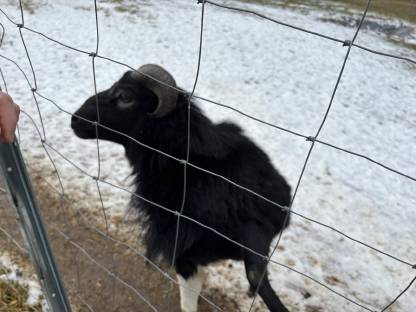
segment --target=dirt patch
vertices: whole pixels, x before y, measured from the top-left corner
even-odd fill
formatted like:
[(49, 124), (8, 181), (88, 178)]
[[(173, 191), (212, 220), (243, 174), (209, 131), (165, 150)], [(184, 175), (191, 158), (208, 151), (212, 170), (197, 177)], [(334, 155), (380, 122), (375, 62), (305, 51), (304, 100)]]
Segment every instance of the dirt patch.
[[(100, 220), (102, 220), (99, 207), (94, 208), (96, 204), (84, 202), (79, 203), (69, 194), (63, 197), (56, 193), (44, 182), (40, 176), (32, 174), (33, 184), (36, 191), (52, 247), (66, 287), (74, 311), (112, 311), (116, 312), (147, 311), (153, 311), (143, 298), (147, 300), (159, 311), (180, 312), (178, 286), (168, 280), (168, 275), (175, 279), (175, 273), (167, 267), (159, 265), (161, 269), (157, 269), (150, 264), (140, 255), (145, 250), (140, 243), (138, 228), (115, 218), (110, 220), (111, 226), (107, 237), (107, 230)], [(238, 303), (220, 289), (210, 289), (204, 288), (202, 295), (219, 306), (223, 311), (239, 311)], [(0, 225), (23, 246), (15, 219), (4, 199), (0, 193)], [(5, 237), (0, 239), (0, 248), (8, 251), (16, 263), (31, 270), (28, 256)], [(199, 305), (199, 311), (216, 311), (211, 305), (200, 298)], [(0, 238), (4, 237), (4, 233), (0, 233)]]

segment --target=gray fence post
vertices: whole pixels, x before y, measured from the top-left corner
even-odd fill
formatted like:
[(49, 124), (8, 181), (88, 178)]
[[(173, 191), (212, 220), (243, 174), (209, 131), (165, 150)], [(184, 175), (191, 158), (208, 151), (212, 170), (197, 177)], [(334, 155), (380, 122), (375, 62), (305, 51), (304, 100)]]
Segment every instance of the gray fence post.
[(17, 141), (12, 144), (7, 144), (0, 141), (0, 167), (4, 177), (7, 190), (11, 200), (11, 204), (16, 210), (20, 226), (25, 239), (28, 245), (29, 251), (45, 296), (48, 302), (49, 306), (53, 312), (71, 312), (71, 308), (51, 250), (43, 223), (40, 210), (35, 197), (32, 187)]

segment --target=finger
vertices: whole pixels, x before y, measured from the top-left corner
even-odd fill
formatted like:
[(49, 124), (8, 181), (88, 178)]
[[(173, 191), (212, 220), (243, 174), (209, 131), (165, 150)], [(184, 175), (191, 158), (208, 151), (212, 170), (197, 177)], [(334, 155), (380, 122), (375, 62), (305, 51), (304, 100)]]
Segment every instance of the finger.
[(0, 129), (0, 142), (4, 142), (9, 143), (8, 137), (7, 139), (4, 132), (5, 131), (2, 131), (1, 127)]
[(2, 137), (5, 142), (8, 143), (12, 143), (14, 140), (14, 131), (10, 131), (7, 129), (3, 129), (2, 133)]
[(5, 135), (5, 142), (9, 143), (13, 143), (14, 141), (14, 133), (9, 134)]
[(8, 143), (12, 143), (14, 139), (14, 132), (16, 127), (17, 121), (17, 117), (14, 111), (9, 113), (12, 113), (8, 115), (9, 118), (0, 118), (1, 137), (4, 141)]

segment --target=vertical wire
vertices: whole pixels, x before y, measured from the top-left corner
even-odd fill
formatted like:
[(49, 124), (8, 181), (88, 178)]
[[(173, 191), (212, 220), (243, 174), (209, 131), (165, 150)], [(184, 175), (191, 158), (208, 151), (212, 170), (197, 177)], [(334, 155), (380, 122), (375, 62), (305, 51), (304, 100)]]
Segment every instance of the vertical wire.
[(22, 2), (23, 1), (19, 0), (19, 4), (21, 16), (21, 24), (24, 25), (24, 18), (23, 7)]
[[(195, 92), (199, 77), (200, 68), (201, 62), (202, 51), (203, 37), (204, 19), (205, 9), (205, 1), (203, 0), (202, 2), (201, 13), (200, 29), (199, 44), (198, 57), (196, 74), (192, 90), (188, 96), (187, 111), (187, 125), (186, 132), (187, 130), (186, 147), (186, 159), (183, 163), (184, 168), (183, 171), (183, 191), (181, 204), (179, 213), (177, 213), (176, 228), (174, 245), (171, 262), (171, 266), (174, 267), (176, 262), (176, 256), (177, 252), (179, 235), (180, 231), (180, 220), (184, 210), (186, 202), (187, 188), (187, 166), (189, 162), (190, 156), (191, 130), (191, 104), (192, 98)], [(172, 281), (170, 284), (170, 290), (174, 286)], [(170, 305), (171, 310), (172, 305)]]
[[(34, 87), (31, 86), (29, 80), (28, 82), (31, 88), (32, 96), (34, 100), (38, 113), (41, 124), (42, 134), (43, 132), (43, 138), (41, 135), (41, 140), (42, 146), (45, 152), (53, 167), (57, 177), (59, 185), (60, 185), (62, 197), (65, 193), (62, 181), (59, 172), (55, 163), (53, 159), (47, 150), (45, 146), (46, 141), (47, 137), (46, 136), (46, 132), (41, 111), (36, 95), (37, 87), (37, 80), (36, 75), (32, 61), (22, 33), (22, 29), (24, 26), (24, 14), (22, 2), (23, 1), (19, 0), (20, 11), (21, 13), (22, 24), (18, 25), (20, 37), (30, 66), (33, 77), (34, 83)], [(66, 220), (67, 218), (66, 213), (64, 209), (64, 216)], [(20, 130), (19, 133), (20, 136)]]
[(32, 94), (38, 113), (43, 135), (43, 139), (46, 140), (46, 133), (42, 115), (41, 112), (38, 101), (37, 100), (35, 92), (37, 91), (37, 81), (35, 71), (28, 51), (22, 32), (22, 27), (19, 27), (19, 32), (21, 39), (27, 58), (28, 59), (32, 74), (33, 75), (34, 87), (31, 87), (31, 90)]
[[(395, 303), (397, 302), (399, 298), (407, 292), (416, 280), (416, 275), (410, 282), (404, 290), (400, 292), (400, 294), (396, 296), (396, 298), (385, 307), (380, 311), (383, 312), (387, 310), (389, 308)], [(416, 266), (415, 267), (416, 269)]]
[[(97, 0), (94, 0), (95, 27), (96, 31), (96, 44), (95, 53), (91, 53), (90, 56), (92, 56), (92, 63), (93, 77), (95, 97), (97, 120), (95, 123), (96, 140), (97, 154), (98, 169), (97, 176), (95, 180), (96, 186), (98, 193), (105, 224), (106, 233), (110, 238), (109, 224), (103, 200), (102, 193), (100, 187), (99, 182), (101, 175), (101, 158), (99, 138), (99, 134), (98, 125), (101, 121), (100, 115), (98, 94), (97, 89), (96, 75), (95, 66), (95, 59), (98, 54), (100, 41), (99, 25), (98, 18), (98, 13)], [(115, 284), (115, 280), (113, 280), (113, 286), (112, 299), (113, 311), (115, 308), (117, 294)], [(112, 269), (116, 268), (114, 253), (114, 246), (111, 255)]]
[(102, 195), (98, 181), (100, 179), (101, 175), (101, 156), (99, 138), (99, 134), (98, 125), (100, 122), (100, 115), (98, 95), (97, 88), (96, 80), (95, 61), (95, 55), (92, 55), (92, 65), (93, 77), (95, 97), (97, 120), (94, 124), (95, 128), (96, 138), (97, 160), (97, 175), (95, 180), (96, 186), (98, 193), (105, 224), (106, 230), (108, 234), (109, 231), (109, 226)]
[(259, 282), (256, 288), (252, 302), (249, 311), (250, 312), (252, 311), (259, 290), (264, 279), (267, 274), (267, 268), (270, 260), (278, 248), (280, 242), (283, 234), (283, 230), (287, 225), (289, 218), (293, 205), (295, 199), (303, 177), (317, 138), (319, 135), (328, 116), (330, 110), (342, 76), (344, 72), (345, 66), (349, 57), (352, 46), (356, 39), (369, 9), (372, 0), (368, 0), (366, 7), (361, 17), (359, 24), (349, 45), (345, 56), (334, 88), (331, 97), (330, 101), (322, 121), (315, 136), (315, 137), (306, 139), (311, 142), (311, 144), (300, 175), (298, 179), (294, 194), (290, 203), (288, 212), (286, 213), (283, 224), (282, 229), (279, 234), (278, 240), (269, 256), (268, 257), (267, 262), (263, 271)]
[(179, 214), (177, 214), (176, 232), (175, 237), (175, 241), (172, 258), (171, 265), (174, 266), (177, 251), (178, 239), (180, 228), (180, 219), (183, 213), (185, 207), (187, 191), (187, 166), (189, 162), (190, 152), (191, 128), (191, 101), (195, 91), (197, 84), (199, 76), (201, 60), (202, 50), (203, 36), (204, 14), (205, 1), (202, 0), (201, 19), (199, 47), (198, 56), (198, 61), (196, 75), (192, 91), (188, 96), (187, 115), (187, 135), (186, 156), (186, 160), (187, 161), (183, 162), (184, 168), (184, 175), (183, 194)]
[[(303, 168), (302, 171), (301, 176), (302, 176), (309, 158), (311, 152), (313, 148), (316, 138), (319, 134), (324, 124), (329, 112), (332, 102), (333, 96), (335, 95), (335, 91), (332, 97), (330, 104), (325, 115), (324, 119), (321, 124), (320, 128), (319, 128), (315, 137), (312, 141), (311, 147), (309, 150), (308, 155)], [(292, 204), (296, 195), (300, 182), (301, 178), (300, 178), (297, 185), (294, 196), (293, 195)], [(187, 100), (189, 100), (188, 107), (188, 123), (190, 114), (189, 109), (190, 103), (190, 99)], [(22, 11), (21, 9), (22, 18), (22, 22), (24, 22), (23, 17), (23, 9)], [(353, 42), (358, 34), (358, 31), (357, 31), (354, 37)], [(349, 53), (351, 46), (355, 44), (352, 43), (349, 47), (348, 52)], [(20, 4), (22, 10), (22, 6), (21, 1), (20, 0)], [(98, 27), (97, 29), (97, 39), (98, 37)], [(362, 21), (363, 23), (363, 18), (360, 23), (360, 28)], [(278, 243), (279, 242), (280, 240), (281, 235), (280, 234)], [(98, 40), (97, 42), (97, 51), (98, 49)], [(94, 2), (95, 4), (95, 8), (96, 6), (96, 2)], [(409, 284), (409, 286), (406, 290), (411, 286)], [(343, 66), (344, 68), (345, 63), (345, 61)], [(188, 143), (189, 141), (189, 136), (188, 138)], [(278, 244), (277, 243), (276, 248), (277, 248)], [(35, 83), (36, 85), (36, 81), (35, 79)], [(337, 85), (339, 82), (338, 80)], [(97, 15), (97, 10), (96, 13)], [(189, 144), (188, 147), (189, 149)], [(189, 160), (188, 158), (187, 161)], [(185, 165), (186, 167), (186, 162)], [(396, 300), (398, 299), (397, 297)]]

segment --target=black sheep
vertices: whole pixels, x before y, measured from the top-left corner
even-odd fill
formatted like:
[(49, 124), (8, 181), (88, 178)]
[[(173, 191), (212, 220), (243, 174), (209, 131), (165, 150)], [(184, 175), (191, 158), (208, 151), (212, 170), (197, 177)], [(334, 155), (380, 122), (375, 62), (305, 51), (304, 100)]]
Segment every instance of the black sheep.
[[(90, 97), (73, 116), (71, 126), (78, 137), (86, 139), (96, 138), (96, 126), (76, 116), (98, 122), (105, 127), (98, 127), (98, 138), (123, 144), (128, 159), (133, 169), (135, 192), (142, 197), (175, 211), (180, 211), (182, 204), (184, 177), (184, 163), (142, 146), (127, 137), (131, 137), (156, 149), (180, 159), (186, 159), (187, 147), (187, 126), (189, 94), (176, 87), (175, 79), (159, 65), (148, 64), (143, 66), (137, 71), (129, 71), (109, 89), (98, 93), (99, 121), (97, 117), (96, 96)], [(215, 176), (188, 165), (186, 198), (183, 214), (212, 228), (258, 253), (267, 256), (272, 239), (282, 230), (287, 211), (269, 203)], [(190, 111), (190, 147), (189, 162), (200, 167), (225, 177), (283, 206), (289, 206), (291, 199), (290, 186), (272, 165), (268, 157), (258, 146), (245, 136), (237, 125), (227, 122), (215, 124), (191, 100)], [(255, 291), (266, 267), (266, 261), (261, 257), (186, 219), (181, 219), (174, 264), (179, 280), (186, 287), (180, 287), (182, 311), (187, 312), (196, 312), (198, 296), (202, 286), (201, 267), (215, 261), (226, 259), (244, 260), (251, 291)], [(144, 234), (148, 257), (153, 258), (160, 256), (171, 264), (174, 251), (177, 221), (177, 215), (133, 196), (130, 205), (143, 216)], [(272, 289), (266, 273), (258, 292), (270, 310), (278, 312), (287, 310)], [(191, 287), (195, 292), (189, 291)]]

